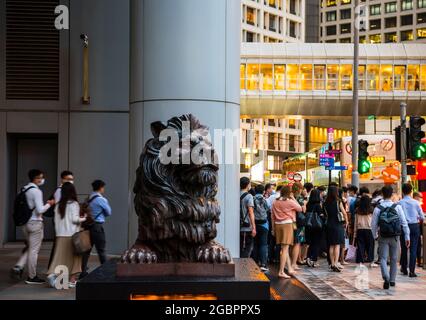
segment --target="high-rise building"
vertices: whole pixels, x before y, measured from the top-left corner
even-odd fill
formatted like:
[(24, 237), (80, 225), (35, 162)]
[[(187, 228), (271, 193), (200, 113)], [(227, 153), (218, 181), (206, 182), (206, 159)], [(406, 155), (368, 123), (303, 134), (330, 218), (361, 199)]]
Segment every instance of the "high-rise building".
[[(360, 30), (360, 43), (382, 43), (405, 42), (426, 42), (426, 0), (359, 0), (359, 6), (364, 14), (365, 28)], [(320, 17), (320, 27), (319, 29), (321, 42), (329, 42), (346, 43), (353, 42), (353, 21), (355, 14), (355, 0), (321, 0)]]
[(242, 0), (242, 42), (304, 42), (305, 38), (305, 27), (304, 23), (305, 11), (305, 0)]

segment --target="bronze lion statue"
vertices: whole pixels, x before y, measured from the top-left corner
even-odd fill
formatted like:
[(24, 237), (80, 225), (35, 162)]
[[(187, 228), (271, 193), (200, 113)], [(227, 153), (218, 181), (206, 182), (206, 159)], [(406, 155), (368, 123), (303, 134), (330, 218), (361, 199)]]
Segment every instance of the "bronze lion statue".
[[(137, 178), (133, 190), (135, 194), (134, 203), (139, 222), (138, 237), (134, 246), (123, 254), (121, 263), (132, 263), (143, 264), (147, 263), (186, 262), (225, 263), (231, 262), (230, 251), (214, 241), (217, 235), (217, 230), (216, 226), (219, 222), (220, 208), (216, 198), (218, 186), (218, 167), (215, 163), (216, 154), (210, 140), (207, 136), (208, 128), (202, 125), (192, 114), (171, 118), (167, 123), (157, 122), (151, 124), (151, 129), (153, 136), (146, 144), (140, 158), (140, 165), (137, 171)], [(165, 130), (171, 130), (176, 133), (177, 144), (164, 153), (164, 149), (172, 139), (161, 139), (161, 133)], [(164, 155), (173, 157), (176, 161), (164, 164)], [(190, 134), (183, 133), (188, 126)], [(199, 158), (195, 161), (194, 154)], [(192, 154), (189, 161), (188, 154)]]

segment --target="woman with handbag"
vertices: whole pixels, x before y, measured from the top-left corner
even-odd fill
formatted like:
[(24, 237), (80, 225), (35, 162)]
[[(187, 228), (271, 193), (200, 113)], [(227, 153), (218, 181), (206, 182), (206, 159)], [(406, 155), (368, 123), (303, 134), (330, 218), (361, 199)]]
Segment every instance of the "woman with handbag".
[(306, 243), (308, 247), (308, 253), (306, 263), (309, 267), (319, 267), (318, 260), (319, 253), (321, 245), (321, 241), (323, 236), (323, 230), (324, 218), (323, 209), (321, 205), (321, 192), (317, 189), (313, 189), (310, 194), (308, 201), (306, 205), (306, 216), (305, 237)]
[(363, 264), (367, 262), (373, 267), (378, 266), (374, 262), (374, 239), (371, 227), (373, 212), (371, 204), (371, 198), (367, 195), (361, 196), (358, 208), (356, 209), (354, 229), (354, 243), (356, 243), (356, 263)]
[(340, 251), (341, 244), (345, 242), (345, 229), (344, 224), (348, 221), (346, 211), (342, 203), (339, 198), (338, 188), (334, 186), (330, 186), (328, 190), (327, 196), (324, 205), (324, 210), (326, 214), (327, 222), (326, 233), (327, 231), (327, 242), (329, 246), (329, 255), (331, 270), (335, 272), (341, 272), (341, 268), (339, 263)]
[(75, 287), (78, 276), (81, 271), (81, 256), (76, 254), (72, 238), (73, 235), (80, 231), (80, 224), (86, 220), (86, 217), (80, 217), (80, 206), (77, 200), (77, 195), (75, 187), (72, 183), (66, 183), (62, 185), (61, 194), (61, 199), (55, 208), (55, 228), (56, 234), (55, 247), (52, 261), (47, 272), (48, 276), (48, 282), (54, 288), (57, 276), (55, 268), (58, 266), (67, 266), (69, 276), (70, 274), (69, 285), (71, 288)]
[[(272, 216), (271, 214), (273, 233), (275, 236), (277, 245), (281, 245), (280, 258), (280, 263), (278, 276), (285, 279), (289, 279), (294, 272), (289, 254), (289, 247), (293, 245), (294, 241), (294, 231), (296, 228), (296, 213), (302, 211), (302, 208), (295, 199), (291, 192), (291, 188), (289, 186), (285, 186), (281, 189), (280, 196), (273, 202), (272, 209)], [(289, 266), (287, 275), (284, 269), (287, 263)]]
[(296, 213), (296, 226), (297, 228), (294, 232), (294, 243), (291, 249), (291, 253), (292, 269), (296, 270), (300, 270), (297, 264), (302, 264), (300, 253), (301, 246), (305, 243), (305, 222), (306, 224), (305, 208), (304, 197), (300, 194), (302, 193), (303, 185), (299, 182), (293, 183), (292, 189), (293, 195), (295, 199), (302, 208), (303, 210)]

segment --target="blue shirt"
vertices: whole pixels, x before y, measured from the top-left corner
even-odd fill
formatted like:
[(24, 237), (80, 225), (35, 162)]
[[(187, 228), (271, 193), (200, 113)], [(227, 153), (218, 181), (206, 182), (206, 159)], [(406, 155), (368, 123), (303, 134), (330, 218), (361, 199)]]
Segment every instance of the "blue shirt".
[[(402, 208), (401, 205), (396, 205), (395, 209), (398, 215), (404, 232), (405, 240), (410, 240), (410, 230)], [(373, 213), (371, 228), (374, 238), (377, 239), (378, 237), (379, 226), (378, 226), (380, 211), (381, 211), (379, 207), (376, 207)], [(382, 200), (379, 206), (383, 206), (385, 208), (392, 206), (395, 203), (388, 199), (386, 200)]]
[(418, 201), (409, 196), (405, 196), (399, 203), (402, 207), (408, 224), (416, 224), (424, 220), (424, 216), (423, 211)]
[(92, 200), (89, 205), (91, 209), (93, 217), (95, 220), (95, 222), (103, 224), (105, 221), (105, 217), (110, 216), (112, 214), (110, 205), (109, 204), (107, 199), (103, 197), (100, 193), (95, 192), (90, 195), (89, 199), (91, 199), (95, 196), (99, 196)]

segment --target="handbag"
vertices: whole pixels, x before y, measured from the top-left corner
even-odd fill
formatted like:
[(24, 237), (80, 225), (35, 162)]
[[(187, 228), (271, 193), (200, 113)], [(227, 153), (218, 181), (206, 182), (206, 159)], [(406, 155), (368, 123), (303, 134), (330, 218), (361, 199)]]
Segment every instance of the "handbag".
[(322, 229), (323, 227), (323, 223), (321, 218), (317, 212), (308, 212), (306, 215), (306, 227), (310, 228), (311, 229)]
[(72, 237), (73, 247), (74, 245), (74, 251), (76, 255), (81, 255), (89, 251), (92, 247), (90, 237), (90, 231), (88, 230), (84, 230), (74, 234)]
[(341, 223), (345, 223), (346, 221), (343, 214), (340, 209), (339, 206), (339, 202), (337, 202), (337, 211), (338, 221)]

